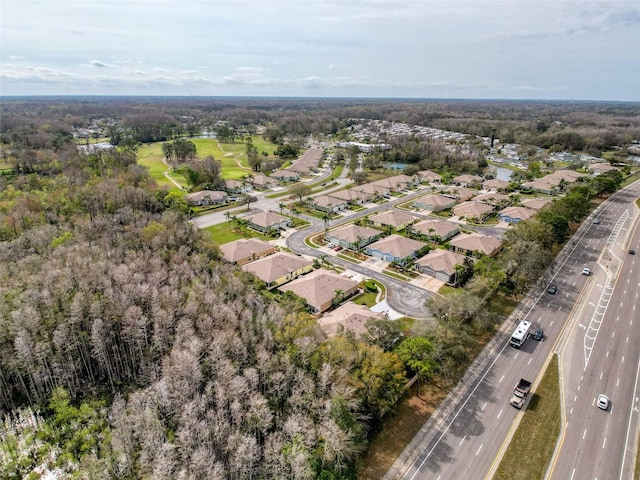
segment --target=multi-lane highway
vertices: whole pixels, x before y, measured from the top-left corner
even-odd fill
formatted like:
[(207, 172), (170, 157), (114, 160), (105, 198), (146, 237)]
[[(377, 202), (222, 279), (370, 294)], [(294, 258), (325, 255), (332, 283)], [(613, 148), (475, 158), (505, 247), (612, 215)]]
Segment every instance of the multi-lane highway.
[[(633, 202), (640, 194), (640, 183), (617, 194), (600, 206), (598, 210), (581, 228), (559, 256), (555, 272), (540, 285), (540, 289), (524, 308), (514, 315), (510, 323), (486, 349), (456, 390), (451, 394), (385, 476), (386, 479), (484, 479), (490, 477), (511, 434), (517, 426), (519, 411), (508, 404), (515, 383), (521, 378), (535, 381), (554, 352), (563, 350), (562, 365), (568, 362), (574, 367), (563, 375), (563, 382), (569, 382), (565, 396), (587, 404), (566, 405), (573, 409), (563, 445), (555, 459), (555, 478), (570, 479), (574, 466), (566, 467), (572, 460), (565, 460), (564, 448), (574, 443), (573, 430), (590, 415), (595, 420), (585, 435), (611, 431), (607, 440), (598, 439), (598, 448), (610, 452), (606, 444), (617, 443), (612, 437), (617, 428), (606, 419), (618, 415), (619, 408), (628, 410), (624, 417), (629, 418), (630, 405), (624, 404), (619, 397), (625, 396), (634, 383), (634, 376), (625, 371), (608, 371), (607, 350), (613, 365), (638, 364), (631, 353), (619, 353), (618, 340), (632, 349), (638, 339), (630, 333), (611, 330), (602, 326), (599, 335), (587, 345), (590, 357), (589, 364), (601, 369), (594, 373), (597, 380), (602, 369), (604, 383), (598, 386), (588, 382), (584, 373), (584, 355), (573, 354), (569, 347), (575, 343), (574, 336), (590, 331), (583, 318), (592, 316), (587, 309), (597, 310), (601, 294), (611, 296), (610, 290), (605, 291), (606, 276), (618, 275), (617, 281), (609, 285), (616, 292), (628, 279), (630, 285), (624, 301), (619, 301), (621, 318), (633, 313), (635, 294), (640, 275), (626, 256), (617, 266), (608, 254), (603, 254), (609, 247), (618, 252), (627, 251), (629, 234), (638, 214)], [(524, 318), (545, 329), (545, 335), (542, 343), (529, 339), (519, 351), (508, 345), (508, 340), (517, 318)], [(591, 404), (601, 389), (611, 393), (613, 412), (607, 414)], [(589, 464), (592, 453), (586, 442), (577, 460)], [(547, 294), (545, 286), (549, 282), (557, 283), (559, 290), (556, 295)], [(580, 275), (585, 266), (594, 271), (592, 276)], [(573, 478), (596, 478), (584, 476), (584, 472), (596, 470), (586, 468)], [(602, 462), (602, 472), (614, 467), (608, 462)], [(591, 222), (596, 215), (600, 220), (600, 225)], [(608, 455), (623, 456), (619, 450)], [(601, 473), (597, 478), (614, 478)], [(571, 397), (572, 387), (579, 392)], [(624, 430), (618, 436), (625, 437), (626, 422)], [(615, 228), (618, 235), (610, 235)]]

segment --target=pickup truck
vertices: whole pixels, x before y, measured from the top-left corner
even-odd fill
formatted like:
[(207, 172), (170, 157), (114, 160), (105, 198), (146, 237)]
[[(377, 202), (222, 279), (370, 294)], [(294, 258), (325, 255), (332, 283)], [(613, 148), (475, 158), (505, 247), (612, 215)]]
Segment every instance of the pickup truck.
[(531, 386), (531, 382), (521, 378), (514, 388), (514, 394), (510, 400), (510, 404), (519, 409), (523, 407), (526, 399), (529, 393)]

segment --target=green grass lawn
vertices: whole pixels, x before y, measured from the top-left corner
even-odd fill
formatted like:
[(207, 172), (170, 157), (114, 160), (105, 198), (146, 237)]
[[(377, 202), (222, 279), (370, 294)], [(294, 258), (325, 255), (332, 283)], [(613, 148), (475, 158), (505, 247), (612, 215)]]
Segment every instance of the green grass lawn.
[(370, 308), (376, 304), (376, 299), (378, 292), (365, 292), (353, 298), (353, 303), (360, 305), (365, 305)]
[[(144, 144), (138, 149), (137, 158), (139, 164), (148, 168), (151, 176), (159, 186), (163, 186), (171, 190), (179, 191), (175, 184), (168, 179), (163, 173), (169, 168), (163, 162), (163, 156), (161, 148), (161, 141), (156, 143)], [(177, 172), (170, 171), (169, 173), (174, 180), (181, 185), (186, 188), (187, 182), (185, 178)]]
[(522, 420), (506, 452), (494, 477), (495, 480), (535, 480), (543, 478), (548, 465), (551, 459), (560, 430), (560, 398), (558, 364), (557, 356), (554, 356), (548, 367), (540, 384), (530, 400)]
[(219, 224), (203, 229), (209, 236), (217, 245), (222, 245), (239, 239), (248, 238), (258, 238), (266, 241), (273, 240), (273, 237), (261, 234), (260, 233), (246, 228), (241, 231), (238, 229), (231, 229), (228, 222)]

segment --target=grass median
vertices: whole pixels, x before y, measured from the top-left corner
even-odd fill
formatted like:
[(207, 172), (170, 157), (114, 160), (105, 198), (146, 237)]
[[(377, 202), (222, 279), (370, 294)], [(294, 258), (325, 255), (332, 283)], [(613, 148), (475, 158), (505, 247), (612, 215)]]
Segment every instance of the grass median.
[(561, 422), (560, 409), (560, 396), (558, 366), (558, 360), (555, 354), (548, 367), (540, 384), (530, 400), (526, 411), (493, 479), (498, 480), (537, 480), (543, 478), (552, 456), (560, 431)]

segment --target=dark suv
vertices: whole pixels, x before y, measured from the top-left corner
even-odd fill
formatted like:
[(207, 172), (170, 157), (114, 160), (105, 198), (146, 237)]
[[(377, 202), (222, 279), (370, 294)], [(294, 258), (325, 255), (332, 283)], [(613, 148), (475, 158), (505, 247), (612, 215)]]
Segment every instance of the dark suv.
[(548, 293), (551, 294), (556, 294), (558, 290), (558, 287), (554, 284), (550, 284), (547, 290)]

